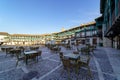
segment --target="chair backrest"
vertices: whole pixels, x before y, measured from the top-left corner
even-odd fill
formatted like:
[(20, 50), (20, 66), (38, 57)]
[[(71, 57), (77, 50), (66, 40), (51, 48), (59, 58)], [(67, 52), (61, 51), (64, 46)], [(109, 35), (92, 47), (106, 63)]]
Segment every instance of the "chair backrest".
[(20, 46), (19, 49), (21, 49), (21, 52), (24, 52), (25, 48), (22, 46)]
[(88, 56), (87, 59), (87, 63), (85, 64), (89, 65), (90, 60), (90, 56)]
[(79, 51), (84, 52), (84, 48), (80, 48), (82, 49)]
[(42, 52), (43, 51), (38, 51), (38, 56), (41, 56)]
[(63, 58), (63, 52), (59, 52), (59, 56), (62, 61)]
[(40, 47), (36, 47), (36, 50), (40, 49), (38, 48)]
[(81, 53), (89, 54), (90, 50), (88, 47), (85, 47), (81, 48)]
[(62, 62), (64, 67), (66, 68), (70, 68), (70, 61), (71, 60), (62, 58)]
[(78, 51), (74, 51), (73, 54), (79, 54), (79, 52)]
[(9, 53), (11, 49), (14, 49), (12, 48), (8, 48), (7, 47), (6, 52)]
[(18, 60), (19, 60), (19, 59), (21, 55), (21, 51), (19, 50), (15, 52), (15, 54)]
[(61, 47), (60, 48), (59, 46), (58, 51), (61, 51)]
[[(80, 61), (80, 66), (86, 66), (84, 67), (89, 66), (90, 60), (90, 56), (82, 56), (80, 60), (78, 60), (78, 64)], [(82, 63), (82, 64), (81, 65), (81, 63)]]
[(80, 52), (80, 49), (77, 48), (77, 51)]

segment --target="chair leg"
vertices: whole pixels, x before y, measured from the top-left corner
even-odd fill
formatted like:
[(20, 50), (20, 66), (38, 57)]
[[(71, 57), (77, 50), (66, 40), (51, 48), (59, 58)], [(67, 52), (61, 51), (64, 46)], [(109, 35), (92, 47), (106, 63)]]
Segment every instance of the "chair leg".
[(18, 61), (17, 59), (16, 66), (17, 68), (18, 62)]
[(8, 53), (7, 55), (7, 52), (5, 57), (7, 57)]
[(64, 70), (63, 67), (60, 75), (63, 75)]
[(70, 69), (67, 69), (68, 75), (68, 80), (71, 80), (70, 75)]
[(90, 67), (88, 65), (88, 75), (92, 78)]

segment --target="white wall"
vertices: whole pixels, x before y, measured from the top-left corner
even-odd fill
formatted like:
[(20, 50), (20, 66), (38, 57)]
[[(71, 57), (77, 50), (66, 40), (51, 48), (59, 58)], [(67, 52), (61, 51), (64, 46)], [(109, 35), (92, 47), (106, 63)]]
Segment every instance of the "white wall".
[(0, 35), (0, 42), (4, 42), (6, 40), (4, 38), (8, 36), (2, 35)]

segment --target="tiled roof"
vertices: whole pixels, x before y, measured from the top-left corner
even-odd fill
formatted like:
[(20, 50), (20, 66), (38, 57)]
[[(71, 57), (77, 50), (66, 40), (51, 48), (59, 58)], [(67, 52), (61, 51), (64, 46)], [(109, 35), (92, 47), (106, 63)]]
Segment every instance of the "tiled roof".
[(11, 36), (46, 36), (51, 34), (11, 34)]
[(0, 32), (0, 35), (10, 35), (6, 32)]

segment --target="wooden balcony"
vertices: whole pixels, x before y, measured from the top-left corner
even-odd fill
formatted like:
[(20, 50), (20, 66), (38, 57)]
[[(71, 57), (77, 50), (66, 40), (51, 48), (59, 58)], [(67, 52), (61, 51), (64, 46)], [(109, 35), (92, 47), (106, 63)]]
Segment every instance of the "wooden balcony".
[(119, 0), (118, 5), (118, 14), (119, 15), (115, 16), (115, 9), (113, 10), (112, 15), (112, 26), (110, 28), (108, 23), (107, 25), (107, 29), (108, 28), (106, 32), (105, 31), (105, 36), (109, 37), (113, 36), (112, 37), (118, 36), (116, 35), (120, 34), (120, 25), (119, 27), (120, 23), (120, 0)]

